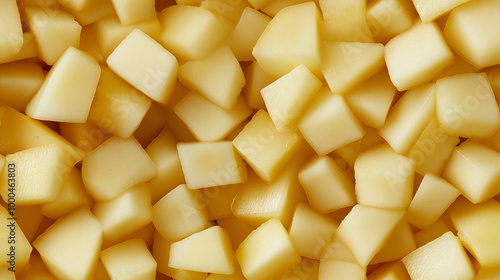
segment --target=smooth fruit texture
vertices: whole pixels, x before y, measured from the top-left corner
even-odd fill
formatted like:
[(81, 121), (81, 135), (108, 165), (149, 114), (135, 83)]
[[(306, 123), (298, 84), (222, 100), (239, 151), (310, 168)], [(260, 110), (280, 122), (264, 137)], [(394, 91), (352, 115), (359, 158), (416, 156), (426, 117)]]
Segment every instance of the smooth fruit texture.
[(1, 20), (0, 37), (2, 38), (0, 42), (0, 61), (9, 57), (17, 54), (21, 50), (23, 43), (23, 32), (21, 24), (20, 16), (16, 1), (12, 0), (4, 0), (1, 2), (2, 8)]

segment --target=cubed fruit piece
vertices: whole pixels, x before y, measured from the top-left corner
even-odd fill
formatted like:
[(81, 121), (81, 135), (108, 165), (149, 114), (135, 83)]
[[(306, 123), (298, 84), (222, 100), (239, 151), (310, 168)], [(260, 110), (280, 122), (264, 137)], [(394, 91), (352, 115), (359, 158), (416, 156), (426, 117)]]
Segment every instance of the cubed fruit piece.
[[(288, 270), (283, 273), (277, 280), (295, 279), (308, 280), (317, 280), (319, 276), (319, 261), (317, 260), (306, 258), (302, 258), (302, 262), (294, 266)], [(231, 279), (226, 279), (229, 280)]]
[(221, 141), (219, 142), (207, 142), (185, 143), (179, 143), (177, 146), (181, 165), (188, 188), (195, 189), (232, 184), (241, 183), (246, 181), (246, 169), (244, 163), (234, 148), (230, 141)]
[(170, 97), (176, 81), (178, 66), (177, 58), (165, 49), (151, 37), (139, 29), (135, 29), (126, 37), (110, 55), (106, 61), (112, 71), (117, 74), (134, 87), (142, 92), (152, 99), (161, 103), (166, 103)]
[(81, 25), (69, 14), (61, 10), (54, 11), (49, 8), (35, 7), (27, 7), (25, 11), (29, 27), (35, 38), (39, 56), (43, 61), (49, 65), (53, 65), (66, 50), (69, 46), (78, 48), (80, 43)]
[(90, 153), (85, 156), (82, 165), (82, 177), (88, 192), (96, 201), (107, 201), (113, 199), (136, 184), (148, 181), (154, 177), (157, 173), (156, 167), (148, 155), (140, 145), (133, 137), (125, 139), (117, 137), (112, 137)]
[(408, 209), (405, 217), (411, 224), (421, 229), (429, 228), (446, 210), (460, 194), (460, 191), (453, 186), (447, 181), (432, 173), (426, 173)]
[(271, 18), (264, 14), (247, 6), (244, 10), (236, 26), (227, 39), (227, 43), (233, 52), (238, 61), (253, 61), (254, 59), (252, 52), (254, 46), (271, 20)]
[(431, 119), (434, 115), (436, 101), (435, 100), (435, 88), (434, 84), (426, 84), (407, 91), (398, 101), (389, 113), (385, 125), (379, 130), (379, 134), (388, 142), (395, 151), (401, 154), (407, 154)]
[(495, 100), (495, 96), (485, 73), (474, 73), (470, 74), (463, 74), (441, 79), (436, 82), (435, 92), (436, 98), (436, 113), (439, 124), (445, 132), (451, 135), (460, 136), (470, 138), (486, 138), (492, 135), (500, 126), (500, 119), (498, 106)]
[(373, 37), (376, 42), (385, 43), (393, 37), (411, 27), (416, 16), (416, 13), (411, 0), (376, 0), (367, 3), (366, 12), (366, 21)]
[(113, 246), (105, 250), (100, 253), (100, 258), (111, 279), (147, 280), (153, 280), (155, 279), (157, 264), (148, 249), (143, 240), (139, 239), (132, 239)]
[(233, 141), (234, 146), (242, 157), (263, 180), (270, 182), (275, 178), (278, 173), (299, 151), (302, 145), (299, 135), (297, 133), (288, 131), (279, 132), (276, 128), (272, 120), (267, 112), (263, 110), (259, 110), (252, 118), (252, 119), (244, 128)]
[(399, 261), (390, 262), (383, 264), (376, 269), (368, 275), (368, 280), (411, 280), (405, 267), (403, 263)]
[(33, 242), (33, 245), (40, 254), (47, 267), (54, 276), (64, 279), (89, 279), (94, 268), (97, 262), (102, 241), (102, 229), (100, 224), (96, 217), (91, 213), (88, 207), (82, 207), (60, 218)]
[(430, 0), (413, 0), (413, 2), (422, 22), (430, 22), (447, 13), (452, 10), (456, 7), (470, 1), (471, 0), (454, 0), (435, 3), (437, 2)]
[(482, 267), (491, 266), (496, 266), (500, 265), (500, 236), (497, 234), (500, 229), (500, 203), (495, 200), (491, 199), (479, 204), (473, 204), (464, 197), (460, 197), (456, 202), (451, 205), (447, 212), (458, 232), (458, 236), (464, 246), (478, 261)]
[(337, 165), (333, 159), (327, 156), (321, 157), (316, 157), (302, 167), (298, 174), (300, 182), (306, 193), (310, 206), (317, 211), (321, 213), (327, 213), (356, 204), (354, 189), (354, 183), (342, 169)]
[(403, 219), (394, 229), (391, 233), (387, 241), (383, 247), (373, 258), (369, 264), (378, 264), (398, 260), (410, 253), (416, 249), (416, 245), (414, 235), (410, 224)]
[(221, 226), (214, 226), (189, 236), (179, 241), (172, 243), (170, 251), (169, 265), (173, 268), (204, 272), (223, 274), (230, 274), (234, 273), (234, 260), (233, 252), (228, 234)]
[(378, 251), (381, 250), (388, 239), (391, 233), (396, 227), (402, 219), (404, 215), (404, 210), (398, 209), (393, 210), (370, 207), (358, 204), (354, 207), (340, 224), (336, 234), (349, 250), (351, 250), (359, 265), (366, 267)]
[(111, 132), (118, 136), (125, 138), (130, 137), (139, 126), (151, 105), (152, 101), (140, 92), (136, 90), (116, 75), (107, 67), (101, 67), (101, 75), (93, 102), (91, 106), (88, 118), (93, 122), (98, 125), (105, 122), (109, 127)]
[(366, 280), (366, 267), (363, 267), (356, 263), (353, 263), (335, 260), (328, 259), (320, 260), (319, 269), (319, 279), (340, 280), (348, 279), (353, 280)]
[(384, 126), (388, 113), (396, 93), (396, 89), (392, 83), (386, 69), (383, 69), (366, 80), (345, 93), (344, 97), (347, 103), (359, 120), (368, 126), (379, 129)]
[(1, 188), (0, 193), (4, 201), (8, 202), (9, 197), (13, 194), (17, 205), (27, 205), (47, 203), (55, 200), (64, 182), (69, 175), (72, 165), (67, 160), (68, 155), (63, 146), (58, 144), (52, 144), (50, 145), (40, 146), (12, 154), (7, 155), (4, 167), (1, 176)]
[(500, 18), (497, 12), (500, 7), (500, 2), (493, 0), (482, 0), (480, 1), (473, 1), (460, 6), (453, 10), (448, 18), (444, 32), (445, 37), (451, 48), (476, 67), (481, 68), (494, 65), (500, 63), (500, 55), (497, 50), (500, 46), (500, 37), (492, 35), (496, 33), (495, 26), (500, 25)]
[[(428, 228), (419, 231), (414, 234), (415, 240), (417, 247), (418, 248), (439, 237), (445, 233), (450, 230), (446, 224), (443, 218), (446, 216), (441, 216), (439, 219), (430, 226)], [(451, 225), (451, 220), (450, 223)]]
[(222, 140), (245, 119), (252, 114), (252, 111), (246, 104), (243, 97), (239, 97), (234, 106), (229, 110), (225, 110), (217, 105), (208, 100), (196, 92), (190, 92), (175, 106), (174, 111), (179, 118), (184, 122), (195, 138), (199, 141), (218, 141)]
[(53, 121), (82, 123), (86, 122), (95, 93), (101, 72), (99, 65), (93, 57), (84, 52), (73, 47), (69, 47), (50, 70), (41, 87), (28, 104), (26, 108), (26, 114), (31, 117), (36, 119)]
[[(15, 201), (13, 206), (8, 206), (8, 210), (1, 206), (0, 207), (0, 217), (1, 221), (0, 234), (0, 240), (4, 245), (0, 246), (1, 261), (0, 270), (8, 270), (17, 272), (23, 270), (30, 260), (30, 256), (32, 251), (32, 247), (16, 220), (16, 216)], [(14, 217), (10, 215), (14, 213)]]
[(63, 7), (64, 11), (65, 10), (75, 17), (76, 20), (83, 26), (91, 26), (92, 23), (108, 15), (114, 14), (115, 12), (113, 5), (110, 0), (66, 0), (57, 2)]
[(73, 167), (70, 172), (69, 175), (63, 184), (60, 191), (56, 196), (55, 200), (51, 202), (43, 204), (41, 207), (41, 212), (46, 216), (53, 219), (56, 219), (64, 215), (81, 206), (86, 205), (91, 205), (92, 203), (90, 196), (87, 193), (84, 186), (80, 171), (75, 167)]
[(326, 87), (322, 87), (313, 99), (298, 124), (299, 129), (306, 140), (316, 152), (320, 156), (325, 155), (351, 142), (361, 139), (365, 133), (365, 131), (362, 125), (352, 112), (341, 94), (334, 94)]
[(181, 184), (167, 194), (152, 207), (153, 219), (153, 223), (162, 236), (172, 241), (177, 241), (204, 229), (208, 223), (208, 214), (205, 206), (196, 193), (189, 189), (185, 184)]
[(297, 131), (297, 123), (310, 101), (322, 85), (321, 81), (305, 66), (301, 64), (288, 73), (261, 90), (261, 94), (268, 112), (272, 120), (278, 131), (284, 131), (286, 130)]
[(355, 174), (355, 190), (358, 203), (369, 206), (385, 208), (395, 208), (404, 209), (409, 206), (412, 199), (413, 192), (414, 172), (414, 161), (397, 153), (388, 144), (383, 144), (370, 149), (359, 155), (355, 162), (354, 168)]
[(325, 247), (331, 239), (335, 232), (338, 226), (336, 222), (328, 217), (318, 213), (313, 210), (308, 206), (302, 203), (297, 204), (290, 226), (289, 231), (290, 237), (299, 255), (313, 259), (319, 259), (322, 254)]
[(156, 19), (155, 2), (154, 0), (145, 0), (147, 1), (139, 0), (111, 0), (117, 15), (121, 23), (125, 25), (138, 23), (151, 20)]
[(12, 0), (2, 0), (1, 4), (2, 6), (2, 10), (0, 14), (1, 21), (0, 22), (0, 61), (15, 55), (20, 51), (23, 45), (23, 32), (21, 23), (21, 19), (16, 1)]
[(293, 266), (301, 262), (301, 259), (294, 246), (286, 230), (278, 219), (271, 219), (254, 230), (240, 245), (236, 251), (236, 257), (242, 269), (243, 275), (250, 280), (263, 280), (274, 279)]
[(197, 60), (203, 58), (216, 48), (227, 36), (226, 32), (221, 24), (213, 14), (205, 9), (200, 7), (196, 7), (188, 5), (173, 5), (161, 11), (160, 20), (162, 28), (160, 40), (163, 46), (170, 51), (181, 60)]
[(277, 78), (289, 72), (298, 65), (303, 64), (315, 74), (320, 77), (321, 73), (320, 44), (318, 25), (320, 18), (320, 14), (315, 3), (309, 2), (284, 8), (273, 18), (266, 28), (254, 47), (253, 54), (257, 61), (265, 72), (271, 77)]
[(322, 59), (321, 70), (329, 86), (333, 93), (338, 93), (342, 94), (360, 83), (378, 71), (383, 66), (384, 62), (383, 56), (384, 52), (384, 46), (378, 43), (340, 42), (324, 42), (322, 46)]
[(42, 85), (45, 78), (44, 74), (40, 65), (32, 62), (24, 61), (18, 61), (0, 65), (0, 101), (13, 108), (21, 112), (24, 112), (26, 107), (31, 99), (36, 93)]
[(273, 79), (268, 76), (262, 69), (257, 61), (253, 61), (248, 67), (244, 69), (244, 73), (246, 81), (246, 83), (242, 90), (241, 94), (243, 95), (249, 107), (253, 109), (265, 109), (265, 104), (260, 91), (265, 87), (273, 82)]
[(429, 81), (442, 70), (453, 62), (454, 55), (448, 47), (440, 30), (436, 23), (423, 23), (417, 20), (411, 28), (399, 34), (390, 40), (385, 46), (385, 59), (390, 76), (393, 83), (400, 91), (409, 89)]
[(417, 249), (402, 259), (404, 264), (407, 269), (411, 279), (434, 280), (449, 279), (472, 280), (475, 276), (475, 272), (470, 260), (460, 242), (459, 238), (455, 236), (452, 232), (447, 232), (440, 237)]
[(321, 24), (321, 36), (323, 40), (338, 42), (374, 42), (367, 25), (366, 10), (366, 1), (360, 0), (343, 1), (341, 0), (321, 0), (319, 3), (324, 19)]
[(442, 177), (460, 190), (465, 197), (474, 203), (478, 203), (483, 202), (493, 197), (499, 193), (500, 175), (500, 154), (496, 151), (480, 143), (468, 140), (456, 148), (453, 152), (446, 166), (442, 173)]

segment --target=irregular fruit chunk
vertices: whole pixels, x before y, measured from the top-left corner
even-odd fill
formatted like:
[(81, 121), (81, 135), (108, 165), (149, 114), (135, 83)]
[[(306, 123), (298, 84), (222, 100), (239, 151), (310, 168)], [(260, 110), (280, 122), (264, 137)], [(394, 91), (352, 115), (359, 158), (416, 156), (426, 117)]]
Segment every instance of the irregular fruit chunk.
[(411, 27), (416, 15), (413, 4), (410, 0), (377, 0), (367, 3), (366, 12), (366, 21), (373, 37), (376, 42), (385, 43), (390, 39), (400, 33)]

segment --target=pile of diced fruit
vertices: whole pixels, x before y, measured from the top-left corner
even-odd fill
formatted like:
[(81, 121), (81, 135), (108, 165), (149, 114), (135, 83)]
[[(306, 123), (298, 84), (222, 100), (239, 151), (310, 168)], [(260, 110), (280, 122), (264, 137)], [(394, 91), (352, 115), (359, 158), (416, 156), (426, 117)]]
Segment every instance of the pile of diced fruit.
[(65, 279), (288, 280), (471, 280), (500, 279), (500, 113), (500, 0), (12, 0), (0, 1), (0, 279)]

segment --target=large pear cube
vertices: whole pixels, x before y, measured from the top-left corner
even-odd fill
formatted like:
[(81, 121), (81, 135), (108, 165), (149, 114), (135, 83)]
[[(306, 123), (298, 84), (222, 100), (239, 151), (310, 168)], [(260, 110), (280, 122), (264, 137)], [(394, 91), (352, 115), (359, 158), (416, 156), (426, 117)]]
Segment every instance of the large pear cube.
[(366, 15), (367, 9), (367, 1), (361, 0), (341, 1), (343, 0), (318, 0), (324, 18), (320, 25), (321, 35), (322, 39), (326, 41), (341, 42), (373, 42), (373, 39), (368, 28)]
[(66, 122), (82, 123), (86, 122), (95, 93), (101, 72), (99, 65), (93, 57), (86, 53), (73, 47), (69, 47), (61, 56), (49, 72), (40, 89), (26, 107), (26, 114), (35, 119)]
[(413, 0), (413, 2), (422, 22), (429, 22), (434, 20), (454, 9), (456, 7), (460, 5), (470, 1), (471, 0), (455, 0), (439, 2), (434, 1), (430, 0)]
[(40, 254), (47, 267), (53, 275), (63, 279), (90, 279), (92, 271), (97, 263), (102, 241), (102, 229), (100, 223), (87, 207), (82, 207), (60, 218), (33, 242), (33, 245)]
[(404, 0), (375, 0), (367, 3), (366, 10), (366, 21), (373, 37), (376, 42), (385, 43), (390, 39), (400, 33), (411, 27), (417, 14), (413, 5), (412, 1)]
[(155, 19), (156, 17), (155, 5), (154, 0), (138, 1), (140, 0), (111, 0), (112, 4), (121, 23), (126, 25), (129, 24), (133, 24)]
[(12, 0), (4, 0), (1, 2), (2, 10), (0, 14), (0, 39), (0, 62), (7, 58), (16, 55), (21, 49), (23, 45), (23, 32), (21, 23), (21, 19), (17, 5), (16, 1)]
[(7, 209), (2, 206), (1, 205), (0, 210), (1, 227), (0, 228), (0, 240), (4, 245), (0, 247), (1, 261), (0, 269), (7, 271), (22, 271), (30, 260), (30, 256), (32, 251), (32, 247), (25, 234), (20, 227), (18, 221), (16, 221), (17, 215), (15, 207), (7, 207)]
[(152, 38), (139, 29), (135, 29), (124, 39), (107, 59), (106, 61), (111, 70), (112, 70), (126, 81), (152, 99), (161, 103), (166, 103), (170, 97), (176, 81), (178, 66), (177, 59)]
[(318, 24), (319, 26), (320, 15), (315, 3), (309, 2), (284, 8), (278, 12), (268, 25), (254, 47), (253, 54), (265, 73), (274, 78), (277, 78), (284, 75), (299, 65), (303, 64), (314, 73), (318, 76), (321, 72), (320, 43)]

